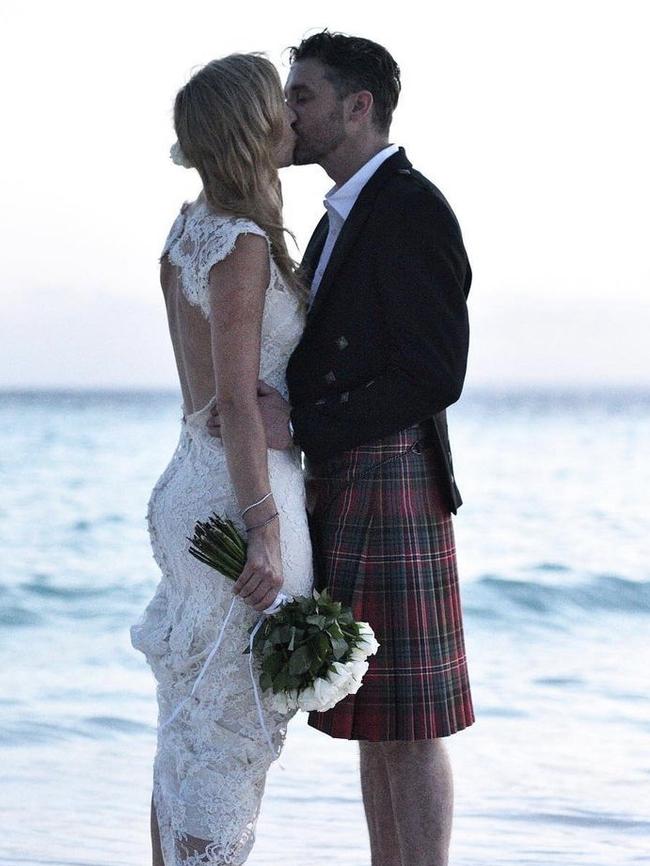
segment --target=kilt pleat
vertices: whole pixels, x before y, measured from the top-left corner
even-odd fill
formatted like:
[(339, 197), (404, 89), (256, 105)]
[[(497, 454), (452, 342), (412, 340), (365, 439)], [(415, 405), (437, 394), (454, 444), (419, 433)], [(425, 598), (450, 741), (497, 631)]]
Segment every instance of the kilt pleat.
[(320, 464), (307, 466), (307, 490), (317, 586), (328, 589), (335, 599), (350, 605), (357, 620), (369, 621), (381, 646), (372, 658), (361, 689), (325, 713), (310, 713), (309, 725), (334, 737), (374, 741), (431, 739), (447, 736), (471, 725), (474, 719), (465, 651), (452, 518), (444, 497), (444, 474), (435, 444), (428, 441), (425, 427), (417, 425), (395, 435), (346, 451)]

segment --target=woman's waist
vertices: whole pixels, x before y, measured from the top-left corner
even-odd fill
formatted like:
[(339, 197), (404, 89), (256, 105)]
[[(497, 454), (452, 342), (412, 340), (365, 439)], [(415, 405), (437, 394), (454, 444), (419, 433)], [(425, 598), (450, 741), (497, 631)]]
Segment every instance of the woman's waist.
[[(201, 455), (210, 462), (216, 460), (221, 463), (226, 461), (226, 449), (223, 440), (220, 435), (212, 435), (203, 419), (198, 423), (195, 419), (188, 420), (184, 418), (181, 423), (181, 441), (185, 441), (194, 455)], [(293, 447), (281, 450), (268, 447), (267, 452), (268, 467), (270, 472), (276, 468), (292, 466), (300, 468), (300, 451), (297, 447)], [(236, 450), (241, 451), (243, 443), (239, 442)]]
[[(214, 392), (203, 399), (192, 400), (193, 406), (182, 405), (182, 422), (193, 424), (210, 417), (217, 402), (217, 397)], [(259, 379), (265, 382), (265, 384), (277, 390), (284, 399), (288, 399), (288, 392), (284, 370), (285, 364), (281, 369), (274, 367), (270, 369), (266, 369), (262, 366), (259, 373)]]
[[(211, 434), (203, 422), (197, 422), (195, 415), (192, 419), (182, 418), (179, 441), (167, 466), (159, 480), (159, 483), (173, 474), (183, 473), (186, 477), (185, 484), (191, 486), (198, 484), (199, 478), (203, 481), (211, 477), (215, 480), (225, 478), (230, 483), (225, 446), (221, 438)], [(289, 477), (302, 486), (302, 468), (300, 451), (296, 446), (281, 450), (267, 448), (267, 464), (270, 481), (285, 479)], [(241, 444), (237, 450), (241, 450)]]

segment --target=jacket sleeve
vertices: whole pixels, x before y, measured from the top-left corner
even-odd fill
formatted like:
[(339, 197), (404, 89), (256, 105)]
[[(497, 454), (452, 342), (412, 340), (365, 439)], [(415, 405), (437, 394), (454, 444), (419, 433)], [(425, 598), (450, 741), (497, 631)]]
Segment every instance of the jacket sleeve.
[[(446, 206), (423, 191), (419, 201), (406, 213), (392, 212), (385, 229), (392, 242), (377, 251), (374, 280), (385, 323), (389, 346), (384, 369), (371, 380), (348, 392), (331, 394), (315, 403), (294, 407), (291, 415), (297, 442), (312, 460), (322, 460), (334, 453), (403, 429), (430, 417), (456, 401), (460, 397), (466, 370), (469, 334), (466, 298), (471, 274), (458, 225), (451, 211)], [(326, 443), (322, 434), (324, 426), (328, 431)]]

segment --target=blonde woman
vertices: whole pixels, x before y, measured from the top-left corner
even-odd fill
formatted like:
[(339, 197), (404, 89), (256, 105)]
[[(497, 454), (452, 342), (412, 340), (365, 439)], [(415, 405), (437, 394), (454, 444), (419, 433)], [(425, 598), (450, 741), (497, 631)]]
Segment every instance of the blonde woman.
[[(312, 587), (312, 562), (298, 449), (268, 450), (257, 398), (259, 378), (286, 395), (285, 368), (304, 325), (304, 302), (285, 243), (277, 168), (292, 163), (294, 114), (286, 107), (277, 70), (260, 55), (233, 55), (207, 64), (179, 92), (175, 100), (176, 159), (198, 170), (204, 187), (196, 201), (183, 207), (167, 238), (161, 260), (161, 281), (183, 400), (183, 418), (178, 448), (151, 495), (148, 518), (154, 555), (163, 577), (140, 622), (132, 628), (132, 644), (144, 653), (157, 681), (159, 709), (158, 746), (155, 760), (151, 823), (154, 866), (244, 863), (250, 852), (267, 770), (281, 748), (289, 716), (274, 713), (263, 699), (262, 715), (274, 747), (270, 750), (256, 705), (246, 657), (242, 652), (249, 630), (281, 589), (288, 594), (307, 594)], [(248, 561), (236, 586), (189, 556), (187, 540), (195, 523), (215, 510), (236, 521), (248, 537)], [(186, 700), (214, 642), (225, 622), (224, 639), (194, 695)], [(210, 437), (205, 422), (215, 404), (220, 412), (222, 440)], [(239, 597), (225, 623), (234, 593)]]

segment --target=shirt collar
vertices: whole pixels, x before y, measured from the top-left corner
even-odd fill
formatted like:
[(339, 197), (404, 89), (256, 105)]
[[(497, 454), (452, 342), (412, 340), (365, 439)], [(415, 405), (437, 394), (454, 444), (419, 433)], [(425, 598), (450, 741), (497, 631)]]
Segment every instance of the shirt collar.
[(329, 190), (324, 199), (324, 204), (330, 214), (334, 211), (344, 222), (349, 214), (363, 188), (384, 161), (399, 151), (398, 145), (393, 144), (386, 147), (377, 153), (340, 187), (336, 186)]

